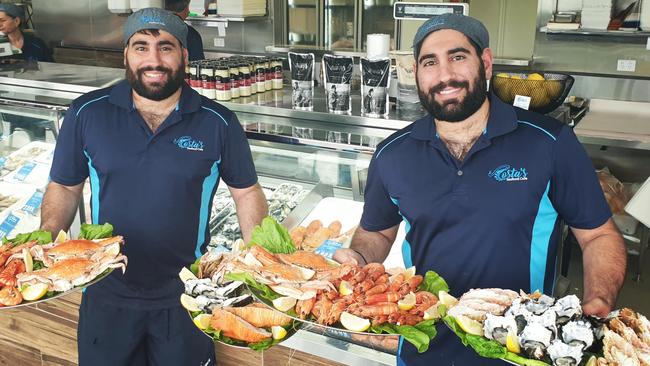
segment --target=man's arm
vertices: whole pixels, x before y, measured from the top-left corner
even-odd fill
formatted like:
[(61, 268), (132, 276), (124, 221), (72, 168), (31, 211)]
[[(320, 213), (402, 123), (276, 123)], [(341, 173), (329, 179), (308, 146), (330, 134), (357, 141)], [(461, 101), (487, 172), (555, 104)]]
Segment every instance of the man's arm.
[(396, 237), (399, 225), (396, 225), (387, 229), (375, 232), (367, 231), (359, 226), (356, 230), (353, 236), (350, 248), (346, 248), (338, 249), (334, 254), (333, 259), (340, 263), (352, 262), (361, 265), (374, 262), (381, 263), (385, 260), (389, 253), (392, 245)]
[(571, 228), (582, 249), (583, 255), (584, 287), (583, 310), (588, 315), (606, 316), (614, 308), (619, 291), (625, 279), (627, 255), (623, 239), (611, 218), (606, 223), (597, 228), (588, 230)]
[(248, 243), (250, 240), (251, 233), (254, 226), (259, 225), (264, 217), (268, 216), (268, 208), (265, 196), (259, 184), (258, 183), (246, 188), (240, 189), (228, 187), (236, 205), (237, 215), (240, 227), (244, 241)]
[(41, 210), (41, 229), (50, 231), (54, 237), (61, 230), (67, 231), (71, 224), (78, 209), (83, 188), (83, 182), (77, 185), (71, 186), (62, 185), (54, 182), (50, 182), (47, 187), (43, 200)]

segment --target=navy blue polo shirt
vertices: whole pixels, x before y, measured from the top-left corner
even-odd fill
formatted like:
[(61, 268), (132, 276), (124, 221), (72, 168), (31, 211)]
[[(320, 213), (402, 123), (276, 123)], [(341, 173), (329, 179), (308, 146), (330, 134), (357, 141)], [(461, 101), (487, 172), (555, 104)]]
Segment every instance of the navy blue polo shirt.
[(160, 309), (178, 305), (178, 297), (182, 292), (182, 284), (177, 275), (181, 268), (193, 262), (204, 250), (210, 239), (208, 223), (213, 197), (220, 179), (230, 187), (245, 188), (256, 184), (257, 178), (249, 146), (242, 128), (234, 113), (223, 106), (200, 95), (184, 83), (179, 103), (154, 134), (134, 107), (131, 88), (126, 80), (114, 86), (89, 93), (75, 100), (68, 110), (57, 141), (50, 177), (53, 182), (68, 186), (78, 185), (90, 176), (92, 223), (108, 222), (114, 225), (115, 233), (125, 237), (124, 253), (129, 257), (126, 274), (116, 271), (107, 278), (88, 289), (110, 303), (119, 306), (143, 309)]
[[(553, 291), (557, 246), (560, 236), (560, 219), (575, 228), (590, 229), (602, 226), (611, 215), (590, 160), (570, 128), (552, 118), (510, 106), (491, 96), (490, 113), (486, 129), (471, 149), (464, 161), (460, 162), (451, 155), (442, 140), (437, 137), (436, 128), (431, 116), (424, 117), (387, 138), (378, 146), (369, 168), (361, 226), (368, 231), (384, 230), (405, 221), (407, 235), (402, 247), (405, 266), (415, 265), (419, 275), (433, 269), (447, 280), (453, 295), (458, 296), (472, 288), (496, 287), (528, 291), (540, 290), (548, 294)], [(410, 365), (455, 365), (489, 364), (488, 360), (480, 360), (443, 326), (438, 326), (440, 332), (427, 353), (418, 355), (414, 347), (405, 342), (401, 350), (400, 361)]]

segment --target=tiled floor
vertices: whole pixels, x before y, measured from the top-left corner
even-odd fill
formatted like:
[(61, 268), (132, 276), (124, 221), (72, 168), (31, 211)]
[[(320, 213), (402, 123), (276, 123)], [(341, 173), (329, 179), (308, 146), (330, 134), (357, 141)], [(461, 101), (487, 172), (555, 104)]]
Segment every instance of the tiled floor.
[[(647, 255), (642, 264), (644, 271), (642, 278), (638, 283), (634, 281), (637, 265), (637, 256), (628, 255), (628, 263), (627, 274), (624, 285), (618, 298), (617, 308), (625, 307), (629, 307), (650, 317), (650, 260)], [(582, 274), (583, 276), (581, 255), (583, 254), (577, 246), (573, 248), (572, 253), (568, 276), (570, 283), (570, 293), (574, 293), (581, 297), (582, 294)]]

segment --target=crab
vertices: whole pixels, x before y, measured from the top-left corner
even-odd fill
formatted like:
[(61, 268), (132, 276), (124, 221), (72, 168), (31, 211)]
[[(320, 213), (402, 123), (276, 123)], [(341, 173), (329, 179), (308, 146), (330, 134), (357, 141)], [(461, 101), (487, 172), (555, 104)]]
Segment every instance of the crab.
[(48, 285), (48, 290), (60, 292), (69, 290), (73, 288), (90, 282), (109, 268), (121, 268), (123, 273), (126, 269), (127, 259), (124, 255), (110, 251), (99, 251), (87, 258), (74, 257), (54, 262), (51, 266), (43, 269), (31, 272), (27, 272), (17, 275), (17, 285), (20, 289), (21, 285), (29, 284), (44, 283)]
[(318, 271), (323, 270), (328, 270), (334, 267), (328, 263), (325, 257), (315, 253), (306, 251), (297, 251), (291, 254), (278, 254), (276, 255), (279, 260), (285, 264), (298, 266)]
[(50, 267), (55, 263), (62, 260), (76, 258), (83, 258), (87, 259), (100, 252), (110, 253), (116, 256), (120, 251), (120, 246), (123, 242), (123, 236), (115, 236), (113, 237), (97, 241), (80, 239), (74, 240), (70, 240), (60, 243), (54, 243), (38, 246), (33, 246), (30, 250), (32, 256), (37, 259), (42, 261), (46, 267)]

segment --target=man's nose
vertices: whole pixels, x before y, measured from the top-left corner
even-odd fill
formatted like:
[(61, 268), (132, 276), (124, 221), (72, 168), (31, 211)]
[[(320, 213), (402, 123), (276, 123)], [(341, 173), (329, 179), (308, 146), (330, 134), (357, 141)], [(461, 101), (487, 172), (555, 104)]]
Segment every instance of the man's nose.
[(444, 61), (439, 63), (438, 67), (439, 77), (440, 82), (447, 82), (451, 80), (453, 80), (455, 73), (451, 63), (447, 62), (448, 61)]
[(158, 49), (154, 48), (150, 49), (146, 56), (146, 62), (149, 64), (156, 65), (160, 65), (162, 57), (161, 58), (161, 53)]

